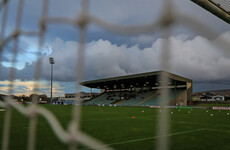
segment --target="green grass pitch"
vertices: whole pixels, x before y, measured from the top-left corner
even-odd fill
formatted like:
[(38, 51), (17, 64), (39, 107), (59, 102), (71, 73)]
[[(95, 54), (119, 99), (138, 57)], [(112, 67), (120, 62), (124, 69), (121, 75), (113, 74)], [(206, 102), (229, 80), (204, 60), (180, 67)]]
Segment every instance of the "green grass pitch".
[[(157, 140), (156, 134), (157, 130), (157, 113), (160, 113), (160, 109), (136, 107), (107, 107), (87, 106), (83, 106), (82, 110), (81, 129), (86, 133), (102, 141), (115, 149), (128, 150), (144, 150), (155, 149)], [(217, 150), (217, 149), (226, 150), (230, 150), (230, 115), (227, 115), (230, 111), (218, 110), (180, 109), (169, 109), (170, 121), (170, 128), (168, 136), (169, 138), (169, 148), (172, 150)], [(10, 144), (9, 149), (14, 150), (23, 150), (27, 149), (27, 142), (29, 123), (29, 119), (14, 110), (12, 114)], [(55, 135), (47, 122), (43, 117), (39, 116), (37, 129), (36, 148), (38, 150), (68, 150), (68, 145), (61, 143)], [(58, 119), (64, 128), (66, 129), (70, 120), (71, 120), (72, 106), (48, 105), (40, 105), (50, 110)], [(0, 112), (0, 147), (2, 143), (2, 139), (4, 112)], [(80, 145), (80, 149), (86, 149), (88, 148)]]

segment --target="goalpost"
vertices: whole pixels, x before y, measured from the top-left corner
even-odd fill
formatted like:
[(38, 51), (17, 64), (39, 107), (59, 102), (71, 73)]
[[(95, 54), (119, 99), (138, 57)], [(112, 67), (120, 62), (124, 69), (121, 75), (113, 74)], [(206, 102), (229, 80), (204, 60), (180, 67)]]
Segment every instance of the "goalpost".
[[(130, 35), (131, 34), (147, 34), (157, 32), (161, 32), (165, 40), (162, 44), (161, 55), (161, 67), (166, 70), (170, 68), (169, 57), (170, 59), (170, 43), (169, 38), (171, 34), (171, 30), (175, 24), (181, 24), (199, 33), (201, 33), (210, 37), (216, 37), (218, 34), (200, 21), (191, 16), (185, 16), (182, 14), (176, 14), (173, 8), (173, 1), (169, 0), (164, 0), (164, 8), (158, 21), (148, 24), (129, 26), (116, 25), (100, 19), (92, 14), (89, 13), (89, 6), (90, 0), (82, 0), (81, 12), (76, 19), (72, 19), (60, 17), (52, 17), (48, 16), (48, 12), (50, 5), (49, 0), (40, 0), (43, 6), (41, 11), (39, 30), (24, 30), (21, 28), (23, 5), (24, 7), (24, 0), (18, 0), (16, 23), (14, 28), (9, 36), (5, 37), (6, 27), (6, 23), (8, 16), (9, 2), (13, 0), (1, 0), (0, 5), (0, 11), (1, 15), (0, 22), (1, 26), (0, 31), (0, 59), (5, 47), (9, 42), (13, 42), (12, 51), (12, 58), (11, 62), (12, 66), (15, 66), (18, 53), (19, 37), (22, 36), (37, 37), (38, 39), (37, 45), (38, 50), (42, 50), (45, 41), (44, 34), (45, 36), (47, 26), (52, 23), (59, 24), (65, 24), (74, 27), (79, 30), (78, 52), (78, 57), (76, 62), (77, 66), (76, 83), (77, 87), (76, 91), (79, 91), (81, 87), (78, 83), (82, 81), (84, 67), (85, 49), (87, 25), (91, 24), (95, 24), (103, 29), (122, 34)], [(53, 131), (62, 142), (68, 144), (71, 150), (77, 149), (79, 143), (93, 149), (105, 150), (113, 149), (111, 147), (107, 146), (100, 141), (87, 135), (79, 129), (80, 119), (80, 114), (81, 110), (79, 105), (74, 105), (73, 117), (69, 126), (68, 130), (63, 129), (60, 123), (50, 111), (36, 104), (36, 96), (33, 97), (33, 104), (27, 107), (12, 102), (12, 97), (8, 96), (4, 102), (0, 102), (0, 106), (6, 108), (4, 124), (3, 135), (2, 147), (0, 148), (3, 150), (8, 150), (9, 148), (11, 119), (12, 113), (12, 109), (17, 109), (22, 114), (28, 117), (30, 121), (28, 135), (29, 135), (28, 142), (28, 150), (35, 150), (37, 119), (37, 115), (39, 114), (45, 118), (52, 128)], [(157, 145), (157, 150), (165, 150), (170, 149), (168, 146), (168, 137), (167, 137), (169, 126), (169, 118), (167, 109), (161, 113), (159, 113), (158, 128), (158, 135), (159, 139)], [(16, 77), (16, 73), (14, 67), (10, 71), (10, 81), (8, 93), (10, 95), (14, 94), (13, 90), (15, 87), (14, 81)], [(41, 60), (37, 59), (35, 71), (34, 80), (39, 81), (41, 77), (40, 73), (42, 69)], [(221, 15), (224, 20), (229, 23), (229, 13), (225, 14), (219, 10), (213, 10), (215, 6), (209, 5), (208, 7), (214, 12)], [(221, 51), (229, 54), (228, 48), (230, 47), (228, 42), (224, 39), (218, 45), (225, 45), (225, 47), (221, 47)], [(163, 88), (162, 89), (161, 93), (162, 106), (166, 105), (165, 101), (168, 95), (168, 90)], [(161, 79), (163, 86), (168, 84), (168, 77), (163, 75), (162, 75)], [(39, 93), (39, 82), (34, 82), (34, 94)], [(214, 2), (216, 1), (199, 0), (192, 0), (203, 6), (203, 3)]]
[(230, 24), (230, 1), (228, 0), (190, 0), (192, 1), (205, 9), (215, 15), (223, 20), (229, 24)]

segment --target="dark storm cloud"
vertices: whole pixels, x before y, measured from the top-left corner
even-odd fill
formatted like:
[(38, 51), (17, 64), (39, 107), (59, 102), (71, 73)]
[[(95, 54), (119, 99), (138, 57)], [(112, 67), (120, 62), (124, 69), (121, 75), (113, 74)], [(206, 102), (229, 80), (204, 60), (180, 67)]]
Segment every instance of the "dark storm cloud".
[(10, 62), (10, 61), (9, 57), (6, 56), (4, 52), (2, 54), (1, 61), (4, 62)]
[(11, 69), (17, 72), (18, 70), (15, 68), (10, 67), (6, 67), (1, 64), (0, 65), (0, 81), (6, 80), (10, 80), (10, 73)]
[[(161, 15), (164, 10), (163, 4), (163, 0), (154, 0), (156, 1), (148, 0), (115, 0), (99, 0), (95, 1), (90, 1), (90, 14), (98, 17), (108, 22), (121, 25), (130, 25), (143, 24), (150, 23), (157, 20)], [(223, 21), (204, 9), (190, 1), (173, 0), (176, 13), (185, 14), (194, 17), (201, 21), (205, 23), (210, 27), (214, 28), (217, 32), (223, 32), (230, 29), (229, 28), (228, 24), (223, 22)], [(41, 16), (42, 12), (42, 1), (32, 0), (25, 0), (22, 23), (21, 28), (28, 31), (35, 30), (39, 30), (39, 20)], [(49, 17), (57, 17), (76, 18), (81, 10), (81, 1), (70, 0), (66, 0), (63, 6), (63, 1), (57, 0), (51, 0), (49, 9), (48, 14)], [(47, 40), (52, 40), (57, 37), (62, 37), (62, 39), (66, 41), (71, 40), (77, 40), (77, 33), (75, 28), (71, 25), (67, 24), (68, 25), (52, 24), (52, 23), (48, 25), (48, 33), (46, 34)], [(117, 42), (120, 37), (116, 34), (111, 35), (110, 33), (99, 35), (101, 31), (94, 27), (88, 30), (88, 36), (91, 41), (94, 40), (105, 39), (111, 41), (112, 43)], [(7, 23), (7, 33), (11, 33), (14, 27), (17, 13), (17, 2), (10, 1), (9, 17)]]
[[(157, 70), (161, 70), (159, 62), (160, 62), (161, 48), (162, 39), (158, 39), (149, 47), (141, 49), (138, 45), (130, 47), (126, 45), (117, 45), (105, 40), (100, 40), (87, 43), (85, 54), (85, 70), (84, 72), (85, 76), (84, 80), (94, 79), (108, 77), (152, 71)], [(170, 63), (171, 67), (170, 71), (192, 79), (197, 81), (220, 80), (229, 80), (230, 70), (230, 56), (223, 53), (204, 37), (198, 36), (193, 39), (188, 39), (183, 35), (175, 37), (170, 37), (171, 47), (171, 52)], [(71, 41), (65, 42), (58, 37), (50, 46), (52, 49), (51, 55), (41, 58), (43, 67), (42, 72), (42, 78), (48, 80), (50, 77), (50, 66), (48, 58), (51, 56), (55, 58), (54, 71), (55, 76), (53, 80), (69, 82), (75, 81), (77, 56), (77, 42)], [(35, 61), (31, 64), (27, 63), (23, 70), (18, 70), (17, 75), (18, 79), (25, 80), (32, 80), (35, 67)], [(220, 36), (228, 39), (230, 38), (230, 33), (229, 32)], [(149, 40), (148, 37), (142, 39)]]

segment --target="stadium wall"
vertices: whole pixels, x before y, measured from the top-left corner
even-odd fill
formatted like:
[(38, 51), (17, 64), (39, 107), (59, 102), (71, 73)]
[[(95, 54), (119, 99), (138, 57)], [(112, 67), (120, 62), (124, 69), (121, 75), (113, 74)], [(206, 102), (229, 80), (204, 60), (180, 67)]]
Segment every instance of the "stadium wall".
[(171, 101), (170, 105), (183, 106), (187, 106), (188, 98), (188, 93), (190, 93), (186, 90), (184, 90), (184, 91), (180, 93), (180, 95), (175, 98), (175, 99)]

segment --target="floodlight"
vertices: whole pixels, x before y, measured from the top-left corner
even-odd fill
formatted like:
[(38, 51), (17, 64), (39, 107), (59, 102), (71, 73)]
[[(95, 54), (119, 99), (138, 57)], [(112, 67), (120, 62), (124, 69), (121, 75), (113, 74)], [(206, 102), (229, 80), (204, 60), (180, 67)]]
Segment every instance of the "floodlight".
[(51, 57), (49, 58), (50, 64), (55, 64), (55, 62), (53, 58), (54, 57)]

